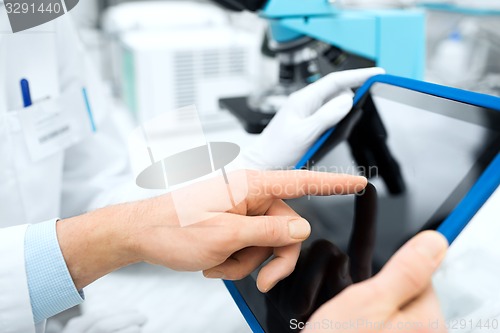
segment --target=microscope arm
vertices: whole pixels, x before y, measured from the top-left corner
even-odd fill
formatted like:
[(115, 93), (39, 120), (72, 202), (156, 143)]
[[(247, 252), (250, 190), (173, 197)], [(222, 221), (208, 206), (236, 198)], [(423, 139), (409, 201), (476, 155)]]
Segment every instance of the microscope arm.
[(272, 38), (278, 42), (284, 42), (305, 36), (324, 42), (346, 51), (373, 61), (379, 66), (385, 68), (387, 73), (422, 80), (425, 67), (426, 48), (425, 43), (425, 16), (422, 10), (399, 10), (395, 9), (379, 10), (346, 10), (340, 9), (327, 0), (213, 0), (225, 7), (234, 10), (243, 10), (258, 11), (260, 16), (269, 20)]

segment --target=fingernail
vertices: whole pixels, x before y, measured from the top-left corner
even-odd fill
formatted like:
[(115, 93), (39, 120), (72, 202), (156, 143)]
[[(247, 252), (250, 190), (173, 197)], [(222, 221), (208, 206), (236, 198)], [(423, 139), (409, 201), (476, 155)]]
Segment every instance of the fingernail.
[(274, 288), (279, 281), (277, 281), (271, 284), (271, 285), (264, 288), (263, 288), (260, 286), (258, 280), (257, 282), (257, 286), (258, 290), (262, 292), (262, 293), (266, 293), (270, 291), (273, 287)]
[(302, 219), (295, 219), (290, 221), (289, 222), (289, 234), (291, 238), (296, 239), (305, 239), (310, 235), (311, 229), (310, 225), (306, 220)]
[(262, 287), (259, 285), (259, 281), (257, 280), (256, 284), (258, 289), (261, 293), (266, 293), (267, 291), (267, 289)]
[(210, 271), (208, 271), (205, 273), (205, 277), (211, 279), (224, 279), (224, 273), (220, 271), (214, 270)]
[(441, 255), (444, 252), (448, 245), (447, 241), (444, 236), (437, 232), (433, 231), (429, 231), (421, 234), (416, 245), (416, 250), (423, 255), (431, 259), (435, 259)]

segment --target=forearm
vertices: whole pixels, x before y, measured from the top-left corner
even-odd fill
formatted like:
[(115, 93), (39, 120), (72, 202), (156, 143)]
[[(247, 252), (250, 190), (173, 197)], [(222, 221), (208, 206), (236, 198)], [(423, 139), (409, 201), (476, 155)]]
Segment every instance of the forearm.
[(162, 196), (149, 200), (112, 206), (79, 216), (59, 221), (57, 225), (57, 235), (61, 250), (70, 273), (77, 289), (80, 290), (99, 278), (115, 270), (142, 260), (139, 252), (137, 240), (146, 227), (141, 221), (159, 221), (169, 218), (175, 219), (175, 215), (171, 212), (169, 196)]

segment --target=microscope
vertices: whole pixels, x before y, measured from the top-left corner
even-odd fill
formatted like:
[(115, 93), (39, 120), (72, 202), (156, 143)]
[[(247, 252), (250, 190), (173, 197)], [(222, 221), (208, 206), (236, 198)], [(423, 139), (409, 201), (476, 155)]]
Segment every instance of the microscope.
[(269, 22), (268, 29), (263, 42), (262, 53), (276, 58), (279, 63), (279, 85), (255, 93), (250, 96), (224, 98), (219, 101), (221, 108), (226, 109), (238, 118), (248, 133), (261, 133), (289, 95), (329, 73), (344, 70), (377, 66), (383, 67), (389, 74), (418, 79), (423, 77), (425, 65), (425, 16), (423, 10), (413, 9), (381, 9), (375, 10), (355, 9), (347, 9), (337, 5), (335, 0), (213, 0), (225, 8), (236, 11), (246, 10), (257, 13)]

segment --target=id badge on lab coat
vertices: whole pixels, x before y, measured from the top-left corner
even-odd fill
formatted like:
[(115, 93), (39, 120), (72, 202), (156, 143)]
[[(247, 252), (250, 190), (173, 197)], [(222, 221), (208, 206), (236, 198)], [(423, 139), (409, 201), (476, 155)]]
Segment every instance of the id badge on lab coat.
[(39, 101), (35, 101), (31, 106), (18, 110), (22, 128), (27, 147), (33, 162), (41, 160), (67, 148), (79, 142), (89, 135), (94, 131), (92, 115), (89, 104), (87, 102), (84, 88), (76, 87), (70, 89), (57, 98), (51, 98)]

